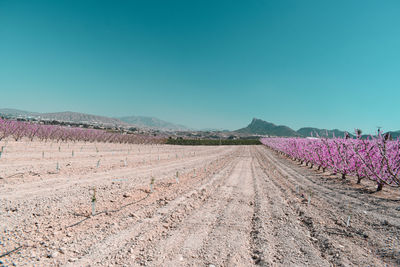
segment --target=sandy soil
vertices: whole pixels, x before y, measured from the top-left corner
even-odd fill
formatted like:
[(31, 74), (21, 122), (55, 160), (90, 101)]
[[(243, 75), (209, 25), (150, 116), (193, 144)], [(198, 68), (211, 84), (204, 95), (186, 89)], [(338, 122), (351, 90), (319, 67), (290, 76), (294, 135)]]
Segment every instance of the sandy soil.
[[(344, 182), (338, 177), (307, 168), (280, 156), (262, 146), (187, 147), (160, 145), (126, 145), (106, 144), (19, 142), (8, 141), (0, 160), (0, 260), (4, 266), (208, 266), (400, 266), (400, 196), (398, 190), (384, 188), (384, 192), (372, 193), (373, 184), (356, 185), (350, 180)], [(96, 187), (96, 214), (91, 216), (92, 187)], [(153, 192), (150, 191), (151, 176), (155, 178)], [(180, 175), (177, 182), (176, 171)]]

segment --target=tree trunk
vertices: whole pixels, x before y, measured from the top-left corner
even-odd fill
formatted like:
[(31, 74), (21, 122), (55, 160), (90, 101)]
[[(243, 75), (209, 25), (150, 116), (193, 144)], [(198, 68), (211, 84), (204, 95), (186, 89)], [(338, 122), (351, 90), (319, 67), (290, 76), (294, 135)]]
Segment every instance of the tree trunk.
[(378, 182), (377, 186), (378, 184), (377, 188), (377, 192), (382, 190), (383, 186), (383, 184)]
[(358, 175), (357, 176), (358, 180), (357, 178), (357, 184), (360, 184), (362, 179), (364, 178)]

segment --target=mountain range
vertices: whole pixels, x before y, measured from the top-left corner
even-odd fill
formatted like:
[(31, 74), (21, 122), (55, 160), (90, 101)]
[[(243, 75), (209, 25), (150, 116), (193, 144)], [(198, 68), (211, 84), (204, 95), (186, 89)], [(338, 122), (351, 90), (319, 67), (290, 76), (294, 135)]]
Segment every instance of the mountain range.
[[(345, 133), (347, 132), (336, 129), (331, 130), (325, 129), (321, 129), (310, 127), (304, 127), (296, 131), (302, 136), (309, 137), (315, 137), (317, 136), (326, 137), (326, 136), (330, 138), (335, 137), (343, 137)], [(355, 136), (350, 133), (347, 133), (352, 137), (354, 137)]]
[(44, 113), (32, 112), (14, 109), (0, 109), (0, 115), (7, 117), (42, 120), (53, 120), (67, 122), (109, 126), (128, 127), (148, 128), (166, 131), (186, 130), (190, 129), (182, 125), (179, 125), (161, 120), (153, 117), (137, 116), (133, 116), (117, 118), (108, 117), (75, 112), (68, 111), (64, 112)]
[[(164, 121), (154, 117), (138, 116), (128, 116), (115, 118), (68, 111), (64, 112), (46, 113), (32, 112), (14, 109), (0, 109), (0, 116), (16, 118), (43, 120), (52, 120), (76, 123), (82, 123), (94, 125), (125, 127), (126, 128), (135, 127), (143, 129), (148, 129), (177, 132), (178, 131), (195, 131), (185, 126)], [(259, 135), (270, 136), (295, 137), (310, 137), (314, 136), (343, 137), (346, 132), (341, 130), (335, 129), (332, 130), (309, 127), (303, 127), (296, 131), (285, 125), (277, 125), (260, 119), (254, 118), (248, 126), (234, 131), (220, 131), (216, 130), (215, 132), (223, 132), (241, 136), (255, 136)], [(400, 137), (400, 131), (391, 131), (390, 133), (394, 139)], [(365, 138), (369, 135), (362, 135)], [(350, 134), (353, 138), (355, 136)]]
[[(323, 137), (327, 136), (331, 138), (333, 136), (337, 137), (341, 137), (345, 136), (346, 132), (341, 130), (335, 129), (332, 130), (315, 128), (311, 127), (303, 127), (296, 131), (287, 126), (281, 125), (276, 125), (272, 123), (264, 121), (260, 119), (254, 118), (248, 126), (244, 128), (239, 129), (233, 132), (238, 134), (255, 135), (266, 135), (270, 136), (291, 137), (314, 137), (319, 136)], [(394, 139), (400, 138), (400, 131), (393, 131), (389, 132)], [(370, 135), (363, 135), (362, 138), (366, 138)], [(351, 137), (355, 136), (353, 134), (349, 133)]]
[(175, 131), (182, 131), (189, 130), (189, 128), (185, 126), (168, 122), (159, 119), (154, 117), (138, 116), (129, 116), (127, 117), (123, 117), (117, 118), (120, 120), (126, 123), (137, 125), (139, 127), (145, 127)]

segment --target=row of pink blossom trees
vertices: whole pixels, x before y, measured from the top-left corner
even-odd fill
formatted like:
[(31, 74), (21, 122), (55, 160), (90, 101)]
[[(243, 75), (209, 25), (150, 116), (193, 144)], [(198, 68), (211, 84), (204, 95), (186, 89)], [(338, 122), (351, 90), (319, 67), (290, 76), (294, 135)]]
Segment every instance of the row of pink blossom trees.
[(18, 121), (2, 119), (0, 117), (0, 141), (8, 137), (12, 138), (17, 141), (24, 137), (28, 138), (32, 141), (36, 138), (43, 141), (73, 141), (96, 142), (121, 143), (141, 144), (146, 143), (159, 143), (163, 142), (163, 138), (146, 135), (121, 133), (117, 132), (110, 132), (105, 130), (78, 128), (54, 125), (46, 125), (22, 121)]
[(376, 137), (371, 137), (368, 139), (362, 139), (359, 137), (355, 139), (351, 138), (347, 135), (343, 138), (265, 138), (261, 139), (262, 143), (272, 149), (281, 153), (294, 160), (297, 160), (311, 167), (316, 166), (324, 171), (329, 168), (333, 173), (341, 173), (343, 180), (349, 175), (356, 176), (359, 184), (363, 178), (374, 180), (377, 184), (377, 191), (380, 191), (384, 185), (395, 187), (400, 187), (400, 140), (391, 140), (389, 134), (380, 134)]

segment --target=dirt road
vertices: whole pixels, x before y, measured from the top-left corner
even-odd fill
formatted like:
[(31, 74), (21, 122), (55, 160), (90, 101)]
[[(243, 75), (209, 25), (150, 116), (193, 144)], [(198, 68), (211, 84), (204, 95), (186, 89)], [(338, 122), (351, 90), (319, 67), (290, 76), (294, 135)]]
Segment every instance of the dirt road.
[[(400, 198), (397, 191), (388, 189), (384, 195), (366, 193), (351, 184), (344, 184), (340, 179), (299, 166), (262, 146), (186, 147), (160, 145), (156, 146), (131, 146), (96, 144), (69, 144), (45, 146), (39, 142), (27, 145), (11, 142), (0, 160), (0, 214), (0, 254), (11, 252), (0, 259), (4, 265), (31, 266), (218, 266), (383, 266), (400, 266)], [(91, 217), (91, 190), (96, 187), (96, 215)], [(155, 178), (154, 191), (150, 191), (151, 176)]]

